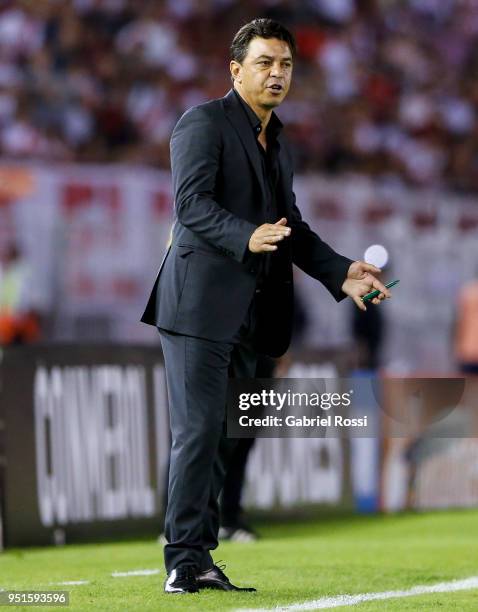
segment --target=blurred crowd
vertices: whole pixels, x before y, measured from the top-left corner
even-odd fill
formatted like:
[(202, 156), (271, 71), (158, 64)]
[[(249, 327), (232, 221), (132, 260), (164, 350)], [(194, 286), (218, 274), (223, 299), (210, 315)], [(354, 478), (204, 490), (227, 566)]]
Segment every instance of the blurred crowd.
[(256, 16), (270, 16), (290, 27), (297, 37), (299, 50), (292, 89), (280, 112), (294, 149), (298, 172), (359, 172), (379, 179), (467, 192), (478, 190), (478, 0), (15, 0), (0, 0), (0, 152), (3, 157), (86, 162), (127, 162), (169, 167), (169, 136), (176, 120), (186, 108), (210, 98), (222, 96), (229, 89), (228, 48), (234, 32), (245, 22)]

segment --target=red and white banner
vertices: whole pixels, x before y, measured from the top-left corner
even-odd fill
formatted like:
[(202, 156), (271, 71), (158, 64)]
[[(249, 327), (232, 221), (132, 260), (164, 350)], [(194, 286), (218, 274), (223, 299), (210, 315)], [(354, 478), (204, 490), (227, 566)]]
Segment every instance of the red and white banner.
[[(2, 162), (0, 166), (0, 252), (11, 239), (16, 239), (33, 269), (30, 296), (32, 304), (51, 318), (53, 324), (46, 339), (140, 341), (157, 342), (155, 330), (138, 323), (165, 249), (173, 217), (170, 174), (149, 168), (130, 166), (30, 165)], [(406, 189), (399, 185), (381, 184), (356, 175), (334, 179), (310, 175), (295, 178), (297, 201), (304, 217), (316, 231), (338, 251), (354, 259), (363, 258), (366, 247), (373, 243), (381, 243), (388, 249), (391, 262), (386, 272), (386, 279), (400, 278), (401, 282), (394, 291), (394, 297), (383, 310), (387, 326), (384, 360), (389, 369), (403, 374), (419, 368), (447, 372), (454, 368), (450, 337), (455, 310), (454, 296), (463, 283), (474, 275), (478, 256), (478, 210), (474, 199), (438, 192)], [(351, 342), (350, 319), (351, 305), (346, 300), (337, 305), (321, 284), (297, 271), (297, 292), (308, 314), (308, 325), (304, 340), (305, 347), (344, 347)]]

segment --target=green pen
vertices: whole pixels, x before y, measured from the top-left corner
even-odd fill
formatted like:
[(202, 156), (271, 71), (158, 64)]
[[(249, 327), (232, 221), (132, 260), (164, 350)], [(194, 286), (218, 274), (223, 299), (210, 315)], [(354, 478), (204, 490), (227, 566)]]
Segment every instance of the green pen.
[[(362, 297), (361, 300), (364, 302), (369, 301), (373, 299), (378, 296), (381, 292), (380, 290), (375, 290), (371, 292)], [(399, 279), (397, 279), (385, 285), (386, 288), (388, 289), (399, 283)]]

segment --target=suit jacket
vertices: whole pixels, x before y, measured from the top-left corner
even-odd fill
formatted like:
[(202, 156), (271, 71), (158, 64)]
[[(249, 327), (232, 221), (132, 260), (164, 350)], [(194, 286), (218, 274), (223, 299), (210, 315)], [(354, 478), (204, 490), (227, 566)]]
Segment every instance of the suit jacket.
[(277, 357), (286, 351), (290, 341), (293, 310), (293, 288), (292, 263), (324, 284), (338, 302), (346, 296), (340, 289), (352, 260), (338, 254), (308, 227), (295, 203), (291, 155), (283, 134), (279, 135), (279, 163), (280, 175), (278, 189), (291, 233), (272, 255), (272, 270), (257, 294), (257, 277), (260, 272), (262, 255), (254, 255), (248, 249), (249, 239), (256, 228), (265, 222), (264, 202), (266, 198), (259, 150), (251, 125), (236, 94), (232, 90), (224, 97), (192, 108), (181, 117), (173, 132), (171, 140), (171, 161), (175, 208), (175, 217), (171, 244), (161, 264), (152, 292), (141, 321), (177, 333), (219, 341), (231, 342), (244, 320), (252, 300), (255, 295), (257, 314), (256, 346), (258, 351)]

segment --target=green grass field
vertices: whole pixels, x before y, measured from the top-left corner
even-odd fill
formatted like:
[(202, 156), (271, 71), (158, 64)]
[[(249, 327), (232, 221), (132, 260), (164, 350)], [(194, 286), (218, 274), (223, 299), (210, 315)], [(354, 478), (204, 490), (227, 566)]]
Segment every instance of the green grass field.
[[(70, 610), (116, 610), (120, 611), (165, 610), (231, 610), (241, 608), (267, 608), (312, 600), (327, 596), (407, 589), (416, 585), (429, 585), (478, 575), (478, 511), (445, 512), (373, 517), (341, 516), (301, 522), (257, 525), (262, 538), (258, 543), (222, 543), (216, 554), (216, 560), (222, 559), (227, 565), (226, 572), (234, 583), (257, 586), (258, 592), (254, 594), (236, 594), (208, 591), (193, 595), (175, 596), (163, 594), (162, 548), (154, 542), (142, 541), (95, 545), (72, 545), (61, 548), (52, 548), (13, 550), (0, 554), (0, 589), (15, 590), (61, 589), (70, 590)], [(396, 610), (478, 610), (478, 589), (452, 593), (432, 594), (363, 603), (350, 608), (369, 611)], [(161, 575), (112, 577), (112, 572), (161, 568)], [(73, 586), (58, 586), (51, 583), (86, 580), (88, 584)]]

